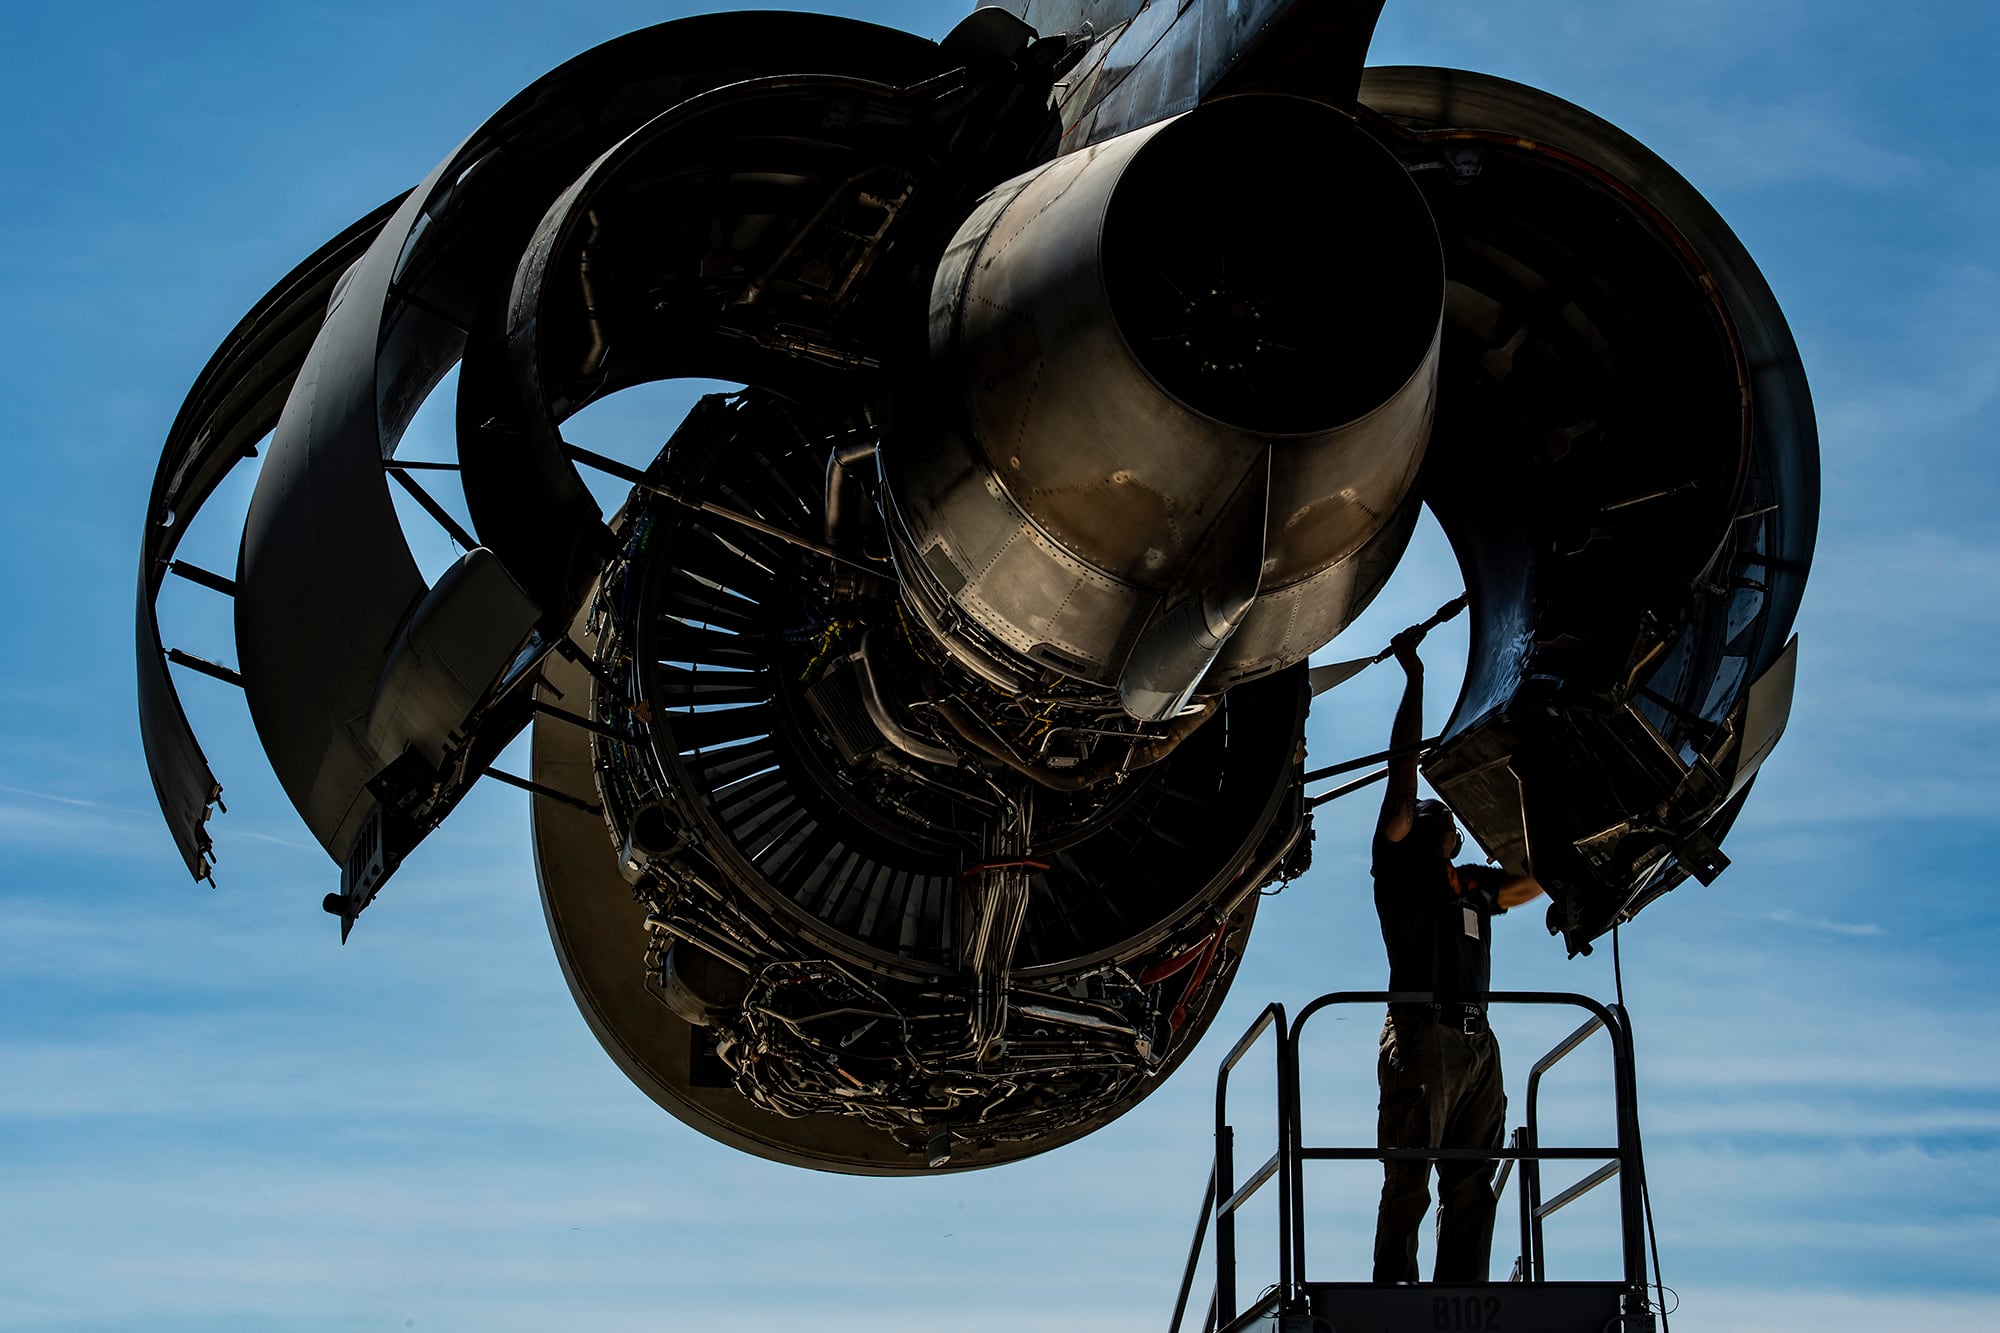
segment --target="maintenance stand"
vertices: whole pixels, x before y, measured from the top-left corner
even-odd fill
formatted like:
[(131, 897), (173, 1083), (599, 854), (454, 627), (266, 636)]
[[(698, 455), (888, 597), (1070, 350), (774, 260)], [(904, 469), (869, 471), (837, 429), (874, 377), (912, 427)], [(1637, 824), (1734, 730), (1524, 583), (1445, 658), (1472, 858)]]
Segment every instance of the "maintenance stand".
[[(1493, 992), (1494, 1005), (1565, 1005), (1587, 1010), (1590, 1018), (1535, 1062), (1527, 1084), (1524, 1120), (1503, 1148), (1384, 1148), (1307, 1146), (1301, 1136), (1299, 1065), (1300, 1034), (1314, 1015), (1334, 1005), (1430, 1003), (1431, 993), (1335, 992), (1314, 999), (1288, 1027), (1283, 1005), (1269, 1004), (1223, 1061), (1217, 1077), (1215, 1158), (1169, 1332), (1180, 1333), (1211, 1221), (1215, 1282), (1203, 1333), (1256, 1329), (1279, 1333), (1413, 1333), (1418, 1330), (1496, 1330), (1519, 1333), (1668, 1333), (1648, 1294), (1647, 1242), (1651, 1229), (1641, 1152), (1631, 1040), (1624, 1008), (1566, 992)], [(1309, 1280), (1302, 1172), (1306, 1161), (1499, 1159), (1503, 1164), (1493, 1187), (1499, 1195), (1519, 1162), (1520, 1251), (1509, 1280), (1500, 1284), (1382, 1284)], [(1543, 1075), (1602, 1028), (1613, 1046), (1617, 1145), (1613, 1147), (1543, 1147), (1538, 1138), (1537, 1097)], [(1543, 1220), (1614, 1176), (1619, 1179), (1623, 1277), (1615, 1281), (1547, 1281), (1544, 1273)], [(1268, 1029), (1275, 1034), (1277, 1142), (1275, 1154), (1238, 1183), (1227, 1103), (1229, 1076)], [(1236, 1285), (1237, 1211), (1273, 1179), (1278, 1190), (1278, 1283), (1247, 1309), (1239, 1309)], [(1542, 1197), (1540, 1163), (1549, 1160), (1600, 1160), (1605, 1164), (1546, 1201)], [(1657, 1282), (1657, 1246), (1651, 1267)]]

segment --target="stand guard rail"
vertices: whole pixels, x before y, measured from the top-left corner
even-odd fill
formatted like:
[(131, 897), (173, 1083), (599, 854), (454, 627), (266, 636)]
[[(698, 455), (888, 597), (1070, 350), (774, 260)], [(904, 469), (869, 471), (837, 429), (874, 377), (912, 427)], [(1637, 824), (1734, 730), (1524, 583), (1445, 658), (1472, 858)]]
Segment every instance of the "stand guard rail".
[[(1335, 1005), (1452, 1003), (1454, 997), (1423, 992), (1341, 992), (1325, 994), (1310, 1002), (1289, 1025), (1283, 1005), (1267, 1005), (1221, 1063), (1217, 1077), (1214, 1161), (1169, 1330), (1180, 1333), (1209, 1225), (1214, 1228), (1215, 1286), (1203, 1330), (1227, 1333), (1275, 1315), (1281, 1328), (1312, 1328), (1308, 1297), (1303, 1164), (1315, 1160), (1498, 1160), (1503, 1163), (1494, 1191), (1500, 1193), (1518, 1161), (1521, 1247), (1511, 1282), (1546, 1283), (1543, 1224), (1547, 1217), (1615, 1175), (1619, 1181), (1623, 1270), (1619, 1320), (1626, 1329), (1652, 1328), (1647, 1302), (1643, 1172), (1631, 1036), (1625, 1011), (1579, 994), (1563, 992), (1493, 992), (1489, 1005), (1565, 1005), (1586, 1010), (1590, 1018), (1536, 1061), (1528, 1079), (1524, 1120), (1504, 1148), (1401, 1148), (1308, 1146), (1302, 1141), (1299, 1072), (1300, 1037), (1309, 1019)], [(1543, 1075), (1602, 1028), (1609, 1036), (1613, 1054), (1617, 1145), (1610, 1147), (1542, 1147), (1539, 1141), (1538, 1096)], [(1227, 1101), (1229, 1077), (1267, 1030), (1275, 1030), (1277, 1129), (1276, 1152), (1238, 1183)], [(1274, 1178), (1278, 1189), (1278, 1285), (1247, 1311), (1238, 1310), (1236, 1283), (1236, 1212)], [(1544, 1160), (1602, 1160), (1605, 1165), (1545, 1202), (1542, 1198), (1540, 1164)]]

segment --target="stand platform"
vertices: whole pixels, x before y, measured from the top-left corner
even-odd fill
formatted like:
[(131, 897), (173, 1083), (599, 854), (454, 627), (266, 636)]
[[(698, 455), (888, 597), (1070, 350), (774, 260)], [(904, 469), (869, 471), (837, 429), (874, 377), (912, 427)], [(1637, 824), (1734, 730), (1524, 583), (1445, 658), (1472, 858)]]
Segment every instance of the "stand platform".
[[(1493, 1005), (1569, 1005), (1589, 1011), (1589, 1019), (1535, 1062), (1527, 1084), (1525, 1118), (1504, 1148), (1398, 1148), (1309, 1146), (1301, 1140), (1299, 1037), (1309, 1018), (1339, 1004), (1427, 1004), (1456, 998), (1415, 993), (1336, 992), (1313, 1000), (1288, 1026), (1282, 1005), (1269, 1005), (1222, 1062), (1217, 1081), (1215, 1159), (1169, 1332), (1180, 1333), (1211, 1222), (1216, 1281), (1201, 1330), (1210, 1333), (1255, 1329), (1281, 1333), (1654, 1333), (1659, 1325), (1648, 1297), (1647, 1228), (1631, 1043), (1624, 1011), (1580, 995), (1555, 992), (1496, 992), (1487, 999)], [(1501, 1194), (1518, 1164), (1519, 1255), (1508, 1283), (1380, 1285), (1308, 1280), (1303, 1195), (1305, 1162), (1368, 1159), (1474, 1160), (1503, 1162), (1494, 1193)], [(1541, 1146), (1536, 1101), (1543, 1074), (1600, 1030), (1611, 1039), (1616, 1100), (1617, 1144), (1609, 1147)], [(1545, 1278), (1543, 1222), (1549, 1216), (1615, 1176), (1619, 1184), (1623, 1274), (1618, 1280), (1551, 1282)], [(1274, 1032), (1277, 1066), (1277, 1151), (1239, 1182), (1227, 1102), (1228, 1076), (1268, 1031)], [(1252, 1196), (1275, 1182), (1280, 1220), (1279, 1282), (1248, 1309), (1239, 1308), (1236, 1289), (1236, 1213)], [(1602, 1161), (1603, 1165), (1550, 1199), (1542, 1198), (1540, 1162), (1553, 1159)]]

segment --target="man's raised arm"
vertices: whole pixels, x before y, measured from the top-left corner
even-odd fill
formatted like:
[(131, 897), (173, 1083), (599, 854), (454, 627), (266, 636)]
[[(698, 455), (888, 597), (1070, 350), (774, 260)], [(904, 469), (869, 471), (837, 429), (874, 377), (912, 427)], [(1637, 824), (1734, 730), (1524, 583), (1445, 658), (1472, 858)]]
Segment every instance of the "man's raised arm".
[(1377, 830), (1389, 841), (1399, 842), (1410, 833), (1414, 821), (1418, 776), (1418, 755), (1415, 748), (1423, 737), (1422, 701), (1423, 665), (1416, 650), (1423, 637), (1422, 629), (1404, 631), (1391, 641), (1392, 654), (1405, 671), (1405, 688), (1393, 723), (1390, 748), (1408, 752), (1389, 760), (1387, 786)]

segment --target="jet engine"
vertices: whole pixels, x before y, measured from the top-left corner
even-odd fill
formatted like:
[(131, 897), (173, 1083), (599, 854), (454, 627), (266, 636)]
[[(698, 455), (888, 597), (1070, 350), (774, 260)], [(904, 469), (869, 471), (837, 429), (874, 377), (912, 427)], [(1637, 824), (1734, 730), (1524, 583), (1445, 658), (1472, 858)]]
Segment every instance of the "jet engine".
[[(1494, 859), (1542, 877), (1572, 950), (1723, 857), (1716, 846), (1785, 720), (1795, 610), (1817, 513), (1810, 405), (1785, 326), (1748, 257), (1685, 182), (1607, 125), (1533, 90), (1438, 70), (1361, 71), (1375, 4), (1036, 4), (972, 15), (940, 44), (819, 15), (724, 15), (660, 25), (579, 56), (520, 94), (410, 192), (364, 218), (285, 278), (216, 352), (167, 438), (143, 545), (139, 600), (140, 714), (157, 792), (191, 873), (208, 876), (215, 781), (179, 707), (169, 663), (239, 684), (281, 784), (342, 873), (325, 903), (345, 938), (407, 855), (484, 776), (528, 789), (543, 906), (573, 995), (610, 1055), (662, 1106), (720, 1141), (795, 1164), (887, 1175), (994, 1165), (1078, 1138), (1130, 1108), (1186, 1056), (1235, 976), (1263, 888), (1308, 866), (1307, 665), (1380, 591), (1428, 503), (1458, 550), (1476, 623), (1466, 688), (1425, 769)], [(607, 458), (564, 438), (570, 416), (630, 386), (684, 377), (726, 380), (639, 458)], [(270, 434), (233, 578), (175, 559), (180, 537), (220, 480)], [(235, 598), (237, 666), (163, 647), (153, 601), (174, 574)], [(398, 460), (411, 416), (456, 365), (457, 462)], [(434, 585), (419, 575), (390, 500), (394, 485), (446, 526), (465, 553)], [(426, 467), (457, 473), (469, 530), (425, 489)], [(496, 771), (500, 750), (532, 724), (532, 773)], [(578, 468), (630, 488), (607, 518)]]

